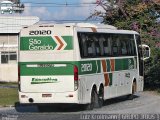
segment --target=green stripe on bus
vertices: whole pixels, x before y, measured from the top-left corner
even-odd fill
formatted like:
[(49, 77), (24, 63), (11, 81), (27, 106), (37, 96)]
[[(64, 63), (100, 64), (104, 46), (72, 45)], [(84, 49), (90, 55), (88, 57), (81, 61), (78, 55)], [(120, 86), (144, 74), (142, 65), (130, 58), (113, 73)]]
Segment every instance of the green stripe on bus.
[(98, 70), (97, 68), (97, 73), (101, 73), (101, 61), (99, 60), (97, 60), (97, 64)]
[(115, 71), (123, 70), (134, 69), (135, 69), (134, 66), (136, 65), (133, 65), (137, 63), (134, 63), (134, 59), (132, 58), (126, 58), (124, 59), (115, 59)]
[[(22, 77), (23, 76), (29, 76), (36, 75), (34, 76), (41, 75), (73, 75), (74, 73), (74, 65), (76, 65), (77, 66), (79, 71), (79, 75), (85, 75), (90, 74), (103, 73), (102, 69), (101, 68), (101, 61), (99, 60), (94, 60), (90, 61), (72, 61), (64, 62), (66, 61), (56, 62), (29, 62), (25, 63), (21, 62), (19, 63), (21, 72)], [(115, 59), (115, 71), (118, 71), (131, 69), (135, 69), (134, 67), (136, 63), (134, 62), (134, 58), (127, 58), (123, 59)], [(42, 66), (49, 65), (55, 65), (53, 64), (57, 65), (58, 63), (61, 67), (34, 67), (34, 65), (38, 65)], [(111, 72), (110, 60), (106, 60), (107, 68), (107, 72)], [(27, 67), (27, 65), (33, 65), (33, 67)], [(111, 76), (110, 74), (109, 76), (111, 81), (112, 81)], [(65, 64), (67, 66), (63, 66)], [(61, 65), (62, 64), (63, 64), (62, 67)]]
[[(41, 76), (46, 75), (46, 76), (49, 75), (73, 75), (74, 71), (73, 70), (73, 66), (71, 64), (67, 64), (67, 66), (65, 67), (27, 67), (27, 66), (26, 64), (22, 64), (20, 67), (20, 71), (21, 69), (20, 74), (23, 76), (32, 76), (43, 75)], [(30, 63), (29, 65), (31, 65)]]
[(67, 45), (64, 50), (72, 50), (73, 48), (73, 36), (62, 36), (62, 37), (66, 43)]
[(112, 79), (113, 75), (112, 73), (109, 73), (109, 77), (110, 83), (109, 81), (109, 86), (111, 86), (113, 81), (112, 82), (113, 77)]
[(99, 73), (100, 71), (99, 66), (100, 68), (100, 62), (94, 61), (79, 61), (78, 64), (79, 65), (78, 68), (80, 69), (79, 72), (80, 75), (86, 74), (90, 74)]
[(115, 59), (115, 69), (116, 71), (123, 70), (123, 59)]

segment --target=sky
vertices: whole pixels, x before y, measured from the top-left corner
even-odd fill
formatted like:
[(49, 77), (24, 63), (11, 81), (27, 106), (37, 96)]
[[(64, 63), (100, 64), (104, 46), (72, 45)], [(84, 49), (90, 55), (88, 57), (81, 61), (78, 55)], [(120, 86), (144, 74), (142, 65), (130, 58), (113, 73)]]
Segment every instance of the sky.
[[(40, 21), (56, 21), (71, 20), (75, 21), (73, 20), (83, 21), (87, 19), (91, 14), (92, 13), (96, 10), (104, 12), (104, 11), (101, 7), (96, 4), (87, 4), (90, 3), (95, 3), (101, 0), (19, 0), (22, 1), (20, 2), (25, 4), (25, 9), (23, 13), (22, 14), (18, 14), (14, 13), (11, 15), (15, 16), (38, 16), (40, 19)], [(10, 17), (10, 14), (5, 13), (4, 15), (2, 14), (0, 14), (0, 16), (4, 16), (9, 15)], [(103, 20), (97, 20), (99, 21), (94, 21), (98, 23), (102, 21)]]
[[(37, 16), (39, 17), (41, 21), (46, 21), (63, 20), (85, 20), (93, 13), (95, 9), (102, 9), (99, 7), (97, 7), (97, 4), (87, 4), (90, 3), (96, 3), (97, 0), (21, 0), (21, 3), (24, 3), (26, 7), (22, 15), (27, 16)], [(66, 4), (68, 5), (65, 5)]]

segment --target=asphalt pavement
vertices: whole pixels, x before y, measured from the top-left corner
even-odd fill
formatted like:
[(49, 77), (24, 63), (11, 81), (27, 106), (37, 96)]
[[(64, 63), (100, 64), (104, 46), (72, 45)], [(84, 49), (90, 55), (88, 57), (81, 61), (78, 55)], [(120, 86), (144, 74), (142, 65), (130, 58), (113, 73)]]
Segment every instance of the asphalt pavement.
[(114, 119), (118, 120), (122, 119), (131, 120), (137, 119), (154, 120), (160, 120), (160, 95), (154, 92), (144, 91), (146, 92), (137, 93), (134, 98), (133, 100), (127, 100), (125, 96), (107, 100), (105, 101), (105, 105), (101, 108), (97, 108), (93, 110), (88, 111), (83, 109), (83, 107), (81, 106), (65, 105), (59, 104), (46, 106), (46, 110), (45, 108), (44, 111), (39, 111), (37, 107), (38, 106), (30, 106), (16, 105), (16, 107), (10, 107), (0, 108), (0, 120), (51, 120), (88, 120), (92, 119), (95, 120), (99, 120), (103, 119), (103, 120), (107, 119), (111, 120)]

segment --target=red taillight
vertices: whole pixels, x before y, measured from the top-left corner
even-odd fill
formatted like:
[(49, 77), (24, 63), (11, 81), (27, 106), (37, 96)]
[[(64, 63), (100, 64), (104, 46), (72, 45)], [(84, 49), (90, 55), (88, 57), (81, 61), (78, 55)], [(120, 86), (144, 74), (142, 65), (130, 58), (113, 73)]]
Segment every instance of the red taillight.
[(78, 68), (75, 64), (74, 69), (74, 80), (77, 81), (78, 81)]
[(20, 82), (20, 66), (18, 66), (18, 82)]
[(75, 64), (74, 69), (74, 90), (76, 91), (78, 88), (79, 81), (77, 80), (79, 80), (78, 75), (78, 68)]

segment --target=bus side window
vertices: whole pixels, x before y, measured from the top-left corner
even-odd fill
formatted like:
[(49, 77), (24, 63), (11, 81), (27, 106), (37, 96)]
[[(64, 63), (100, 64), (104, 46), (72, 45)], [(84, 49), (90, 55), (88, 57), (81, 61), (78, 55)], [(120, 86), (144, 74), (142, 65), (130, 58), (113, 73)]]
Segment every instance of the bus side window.
[(88, 54), (91, 58), (93, 56), (93, 52), (92, 45), (91, 41), (87, 41)]
[(87, 57), (88, 56), (87, 45), (87, 40), (85, 39), (87, 39), (85, 35), (82, 35), (82, 47), (81, 45), (82, 49), (83, 53), (82, 51), (84, 57)]
[(118, 51), (117, 55), (120, 56), (122, 55), (122, 50), (121, 45), (120, 41), (121, 42), (119, 35), (116, 40), (117, 43)]
[(103, 43), (104, 45), (104, 52), (105, 56), (109, 55), (110, 54), (109, 50), (109, 46), (108, 41), (109, 43), (109, 39), (110, 38), (106, 37)]
[(126, 55), (131, 56), (135, 55), (135, 50), (134, 37), (133, 35), (126, 35), (126, 39), (127, 47), (128, 54)]
[(130, 48), (130, 44), (128, 39), (124, 39), (124, 40), (126, 44), (127, 51), (126, 56), (130, 56), (131, 53)]
[(118, 45), (118, 40), (116, 36), (112, 36), (111, 44), (112, 48), (112, 56), (117, 56), (119, 52), (118, 50), (118, 46), (117, 43)]
[(136, 47), (134, 39), (131, 39), (131, 47), (132, 55), (136, 55), (136, 48), (135, 45)]
[(87, 43), (86, 35), (83, 33), (78, 33), (78, 38), (79, 42), (80, 50), (81, 57), (87, 57), (88, 56)]
[(95, 46), (95, 50), (96, 56), (100, 56), (100, 46), (99, 42), (98, 35), (94, 36), (93, 37), (93, 38)]
[(100, 55), (103, 56), (104, 56), (104, 52), (105, 54), (104, 49), (104, 43), (105, 39), (103, 35), (102, 34), (99, 38), (99, 42), (100, 50)]
[(127, 48), (126, 41), (125, 40), (121, 40), (121, 47), (122, 55), (127, 55)]
[(95, 57), (96, 56), (96, 52), (95, 43), (93, 39), (92, 34), (88, 35), (87, 39), (87, 43), (88, 53), (88, 57)]

